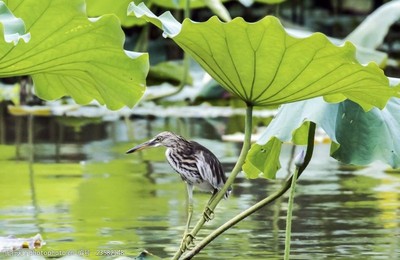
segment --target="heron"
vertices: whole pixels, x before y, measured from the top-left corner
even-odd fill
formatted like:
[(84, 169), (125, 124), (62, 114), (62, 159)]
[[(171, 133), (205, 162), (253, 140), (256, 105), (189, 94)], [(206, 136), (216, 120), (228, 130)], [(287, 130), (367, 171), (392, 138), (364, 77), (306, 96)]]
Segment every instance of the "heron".
[[(187, 220), (184, 235), (182, 242), (181, 247), (186, 237), (191, 235), (188, 233), (193, 212), (193, 188), (196, 187), (201, 190), (211, 192), (212, 195), (203, 214), (206, 221), (211, 220), (213, 211), (208, 207), (227, 181), (222, 165), (215, 155), (209, 149), (194, 141), (189, 141), (182, 137), (169, 131), (165, 131), (158, 134), (151, 139), (128, 150), (127, 154), (142, 150), (151, 147), (165, 146), (167, 148), (165, 153), (166, 158), (170, 165), (181, 177), (186, 184), (188, 196), (187, 197)], [(225, 193), (224, 196), (225, 200), (231, 192), (231, 186)]]

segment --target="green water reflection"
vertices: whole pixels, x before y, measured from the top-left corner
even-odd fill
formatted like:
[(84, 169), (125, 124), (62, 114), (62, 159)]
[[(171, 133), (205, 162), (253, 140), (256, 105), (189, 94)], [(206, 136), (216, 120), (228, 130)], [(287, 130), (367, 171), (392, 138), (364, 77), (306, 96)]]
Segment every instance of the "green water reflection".
[[(123, 153), (135, 143), (139, 143), (161, 130), (170, 129), (196, 140), (211, 148), (223, 162), (227, 172), (232, 166), (240, 148), (239, 144), (220, 141), (220, 135), (231, 131), (225, 126), (233, 123), (225, 118), (208, 120), (181, 119), (171, 120), (160, 119), (150, 120), (140, 119), (93, 124), (80, 130), (77, 136), (72, 129), (66, 128), (62, 137), (52, 137), (63, 142), (56, 144), (37, 134), (35, 144), (35, 163), (31, 166), (23, 159), (28, 156), (22, 151), (22, 160), (15, 160), (17, 147), (11, 143), (0, 146), (0, 236), (30, 237), (40, 232), (47, 244), (42, 250), (85, 250), (92, 254), (87, 259), (103, 258), (95, 255), (101, 249), (122, 250), (126, 256), (136, 256), (144, 249), (162, 257), (170, 257), (177, 248), (186, 218), (185, 211), (185, 186), (165, 161), (163, 148), (149, 150), (142, 153), (128, 156)], [(384, 173), (385, 166), (377, 164), (367, 168), (355, 170), (344, 168), (328, 156), (329, 146), (317, 144), (315, 157), (301, 179), (297, 191), (293, 223), (292, 259), (352, 258), (359, 259), (397, 259), (400, 255), (400, 175)], [(284, 242), (285, 214), (287, 199), (283, 198), (279, 203), (263, 209), (217, 239), (199, 255), (197, 259), (282, 259)], [(272, 192), (278, 187), (280, 181), (246, 180), (241, 176), (236, 182), (232, 197), (222, 203), (217, 210), (215, 219), (206, 225), (203, 235)], [(209, 194), (195, 193), (195, 212), (199, 213), (208, 199)], [(282, 165), (286, 165), (291, 147), (285, 146)], [(23, 137), (19, 149), (25, 151), (26, 144)], [(93, 132), (100, 133), (98, 138), (93, 136), (85, 140)], [(286, 175), (286, 168), (279, 173), (280, 178)]]

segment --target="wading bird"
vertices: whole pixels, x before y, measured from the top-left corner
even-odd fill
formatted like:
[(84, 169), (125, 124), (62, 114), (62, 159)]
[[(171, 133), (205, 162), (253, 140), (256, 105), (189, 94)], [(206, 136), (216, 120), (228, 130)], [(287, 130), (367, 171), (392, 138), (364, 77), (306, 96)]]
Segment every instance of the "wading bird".
[[(196, 142), (187, 140), (182, 137), (171, 132), (165, 131), (167, 132), (161, 132), (152, 139), (128, 150), (126, 153), (131, 153), (150, 147), (164, 146), (167, 148), (166, 153), (167, 160), (173, 169), (178, 173), (179, 173), (183, 181), (187, 183), (188, 201), (188, 217), (183, 240), (189, 235), (188, 232), (193, 211), (193, 187), (195, 186), (202, 190), (212, 192), (213, 194), (208, 203), (204, 215), (205, 220), (210, 220), (212, 212), (208, 206), (215, 197), (218, 191), (222, 189), (226, 181), (226, 177), (222, 165), (214, 154), (208, 149)], [(229, 189), (224, 195), (224, 199), (229, 196), (231, 189)]]

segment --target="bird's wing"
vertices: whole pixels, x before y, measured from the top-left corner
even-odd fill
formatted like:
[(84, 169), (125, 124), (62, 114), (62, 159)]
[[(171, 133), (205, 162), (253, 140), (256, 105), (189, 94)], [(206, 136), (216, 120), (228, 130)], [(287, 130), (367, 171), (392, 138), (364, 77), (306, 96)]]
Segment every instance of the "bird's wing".
[(197, 147), (195, 156), (196, 158), (196, 164), (200, 175), (205, 181), (209, 182), (212, 187), (216, 189), (220, 190), (224, 184), (225, 180), (226, 180), (224, 171), (221, 164), (214, 154), (213, 154), (207, 149), (199, 144), (196, 143)]

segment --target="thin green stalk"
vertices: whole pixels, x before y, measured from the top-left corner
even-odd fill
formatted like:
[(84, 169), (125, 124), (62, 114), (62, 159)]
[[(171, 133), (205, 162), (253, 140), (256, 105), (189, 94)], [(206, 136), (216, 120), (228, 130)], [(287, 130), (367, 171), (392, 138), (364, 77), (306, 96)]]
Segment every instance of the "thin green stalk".
[[(182, 91), (185, 85), (188, 80), (189, 71), (190, 67), (190, 55), (185, 52), (184, 51), (183, 61), (182, 66), (183, 64), (183, 75), (180, 83), (177, 88), (173, 91), (169, 93), (151, 98), (147, 99), (153, 101), (158, 100), (162, 98), (164, 98), (175, 95)], [(184, 11), (184, 18), (190, 18), (191, 13), (190, 10), (190, 0), (186, 0), (186, 3)]]
[[(300, 158), (300, 163), (298, 160), (299, 158), (296, 158), (295, 162), (296, 168), (292, 178), (291, 187), (291, 191), (289, 197), (286, 224), (285, 243), (284, 260), (289, 260), (290, 256), (291, 237), (292, 217), (294, 201), (295, 192), (296, 184), (296, 180), (298, 179), (298, 175), (302, 173), (307, 166), (313, 154), (309, 152), (309, 148), (314, 146), (314, 139), (316, 126), (314, 122), (310, 122), (309, 129), (309, 133), (307, 147), (307, 151), (304, 158)], [(302, 157), (302, 154), (299, 155)]]
[(139, 35), (135, 46), (134, 47), (133, 51), (138, 52), (144, 52), (148, 51), (149, 33), (149, 24), (145, 23), (147, 24), (143, 25), (142, 29)]
[[(236, 177), (241, 170), (248, 152), (250, 148), (251, 143), (252, 123), (252, 116), (253, 106), (248, 104), (246, 111), (245, 126), (245, 135), (243, 145), (237, 162), (234, 167), (225, 184), (221, 190), (219, 191), (214, 200), (210, 203), (209, 208), (213, 211), (221, 200), (228, 189), (233, 183)], [(203, 216), (198, 221), (193, 229), (190, 233), (194, 238), (206, 222)], [(179, 249), (175, 254), (172, 259), (179, 259), (183, 253)]]
[(291, 189), (288, 202), (287, 216), (286, 223), (285, 244), (284, 260), (289, 260), (290, 256), (290, 252), (291, 234), (292, 214), (293, 210), (294, 198), (295, 192), (296, 182), (298, 175), (299, 168), (297, 166), (295, 170), (296, 171), (294, 171), (290, 189)]
[(241, 213), (237, 215), (218, 228), (201, 241), (190, 251), (181, 259), (190, 259), (198, 253), (207, 245), (217, 237), (224, 232), (239, 222), (255, 212), (279, 198), (290, 188), (293, 179), (296, 180), (302, 173), (306, 168), (311, 160), (314, 148), (314, 140), (316, 124), (312, 122), (310, 122), (307, 147), (306, 153), (304, 158), (304, 162), (298, 169), (298, 174), (296, 179), (295, 176), (291, 176), (282, 186), (279, 190), (271, 194), (271, 195), (257, 203)]
[(237, 176), (241, 171), (247, 155), (251, 145), (252, 123), (252, 118), (253, 106), (249, 105), (246, 110), (245, 123), (244, 140), (243, 144), (238, 160), (233, 169), (226, 182), (224, 186), (210, 205), (210, 209), (214, 210), (215, 208), (221, 200), (226, 192), (233, 183)]

